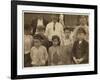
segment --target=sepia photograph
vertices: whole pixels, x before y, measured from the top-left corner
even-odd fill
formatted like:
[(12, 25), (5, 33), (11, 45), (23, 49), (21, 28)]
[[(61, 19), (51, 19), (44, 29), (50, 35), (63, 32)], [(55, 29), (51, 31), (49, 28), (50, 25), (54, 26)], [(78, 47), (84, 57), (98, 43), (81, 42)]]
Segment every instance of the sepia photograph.
[(11, 25), (11, 32), (12, 30), (11, 36), (12, 34), (11, 42), (12, 46), (11, 53), (11, 75), (12, 79), (33, 78), (52, 77), (65, 76), (80, 75), (97, 74), (97, 23), (97, 6), (89, 5), (68, 4), (54, 3), (33, 2), (23, 1), (12, 1), (11, 7), (12, 15), (11, 20), (12, 18)]
[(89, 62), (89, 27), (88, 14), (82, 15), (74, 15), (67, 13), (68, 14), (58, 13), (46, 13), (34, 12), (30, 13), (28, 12), (24, 12), (24, 67), (30, 67), (48, 66), (65, 65), (69, 65), (84, 64), (88, 64)]

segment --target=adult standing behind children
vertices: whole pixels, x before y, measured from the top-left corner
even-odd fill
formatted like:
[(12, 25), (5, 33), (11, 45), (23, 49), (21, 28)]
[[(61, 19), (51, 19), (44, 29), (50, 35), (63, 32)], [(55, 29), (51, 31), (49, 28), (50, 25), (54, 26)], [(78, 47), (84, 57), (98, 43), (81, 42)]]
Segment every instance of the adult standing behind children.
[(31, 25), (33, 28), (33, 33), (34, 35), (37, 31), (37, 27), (39, 26), (43, 26), (46, 27), (47, 23), (47, 22), (43, 16), (44, 15), (38, 14), (36, 18), (34, 20), (34, 15), (31, 23)]
[(61, 44), (62, 44), (63, 32), (63, 25), (62, 27), (61, 23), (58, 22), (58, 18), (57, 15), (52, 15), (52, 21), (51, 22), (47, 24), (45, 34), (49, 40), (50, 41), (52, 41), (52, 37), (53, 35), (57, 35), (60, 39), (61, 40)]
[(81, 27), (82, 28), (85, 30), (86, 34), (85, 40), (88, 41), (89, 41), (89, 28), (88, 24), (89, 26), (88, 21), (88, 17), (84, 15), (82, 15), (78, 17), (78, 27), (77, 25), (71, 35), (75, 42), (77, 30)]

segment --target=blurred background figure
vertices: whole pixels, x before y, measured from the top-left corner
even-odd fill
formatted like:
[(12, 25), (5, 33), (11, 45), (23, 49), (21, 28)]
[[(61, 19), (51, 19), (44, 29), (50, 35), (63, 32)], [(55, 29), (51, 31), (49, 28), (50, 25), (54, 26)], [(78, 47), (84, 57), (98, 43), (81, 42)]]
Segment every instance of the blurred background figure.
[(41, 25), (39, 25), (38, 27), (37, 25), (37, 30), (35, 34), (38, 34), (45, 35), (45, 26)]
[(59, 17), (59, 23), (61, 23), (64, 29), (65, 27), (64, 16), (64, 14), (60, 14)]
[(37, 33), (37, 27), (40, 26), (46, 27), (47, 23), (47, 22), (41, 14), (38, 14), (37, 18), (36, 19), (32, 19), (32, 23), (31, 24), (33, 28), (33, 33), (34, 35), (36, 31)]
[[(89, 41), (89, 30), (88, 17), (84, 15), (80, 15), (78, 19), (78, 26), (76, 26), (72, 34), (72, 35), (74, 38), (73, 39), (76, 39), (76, 35), (77, 31), (80, 27), (84, 29), (86, 31), (86, 35), (85, 40), (88, 41)], [(74, 40), (74, 41), (75, 41), (76, 40)]]

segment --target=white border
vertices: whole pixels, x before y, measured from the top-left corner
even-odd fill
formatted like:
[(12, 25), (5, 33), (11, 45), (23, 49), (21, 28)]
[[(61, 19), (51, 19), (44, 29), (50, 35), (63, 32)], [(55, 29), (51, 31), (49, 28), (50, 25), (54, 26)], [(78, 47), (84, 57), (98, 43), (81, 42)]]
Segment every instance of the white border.
[[(64, 8), (52, 7), (36, 6), (30, 6), (18, 5), (17, 8), (17, 32), (18, 30), (17, 35), (17, 42), (18, 40), (17, 44), (18, 48), (16, 49), (18, 50), (17, 53), (17, 75), (21, 75), (34, 74), (38, 74), (53, 73), (68, 72), (72, 72), (87, 71), (93, 71), (94, 69), (94, 10), (90, 9), (86, 9), (74, 8)], [(54, 66), (46, 67), (36, 67), (26, 68), (22, 68), (22, 51), (23, 53), (22, 49), (23, 51), (22, 44), (22, 39), (23, 35), (22, 37), (23, 32), (21, 31), (23, 31), (22, 22), (23, 24), (22, 20), (23, 16), (22, 18), (22, 12), (23, 10), (38, 11), (45, 12), (43, 11), (52, 12), (50, 11), (55, 12), (59, 12), (63, 13), (61, 12), (68, 13), (66, 12), (73, 14), (73, 13), (76, 14), (74, 13), (85, 14), (89, 14), (89, 64), (72, 65)]]

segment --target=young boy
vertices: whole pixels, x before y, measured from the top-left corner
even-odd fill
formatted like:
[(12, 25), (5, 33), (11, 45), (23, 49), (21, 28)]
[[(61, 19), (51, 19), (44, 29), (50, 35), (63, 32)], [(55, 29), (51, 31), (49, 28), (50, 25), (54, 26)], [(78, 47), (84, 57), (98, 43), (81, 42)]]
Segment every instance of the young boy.
[(65, 28), (64, 29), (64, 46), (69, 46), (73, 44), (73, 42), (70, 35), (71, 35), (71, 29), (67, 27)]
[(84, 29), (85, 28), (79, 28), (77, 31), (77, 39), (74, 43), (72, 51), (72, 55), (73, 61), (75, 64), (85, 64), (89, 62), (88, 59), (89, 51), (89, 47), (88, 43), (85, 39), (86, 35), (86, 33)]
[(32, 66), (45, 66), (46, 63), (48, 58), (48, 54), (46, 49), (43, 45), (42, 47), (41, 40), (42, 39), (41, 35), (37, 34), (35, 35), (34, 36), (34, 40), (33, 38), (34, 44), (34, 45), (31, 49), (31, 54), (30, 54), (32, 62), (31, 61)]
[(30, 57), (30, 51), (32, 46), (33, 40), (33, 38), (31, 34), (31, 26), (27, 24), (25, 24), (24, 29), (24, 54), (25, 52), (24, 57), (24, 67), (29, 67), (30, 65), (31, 60)]
[(63, 53), (64, 53), (63, 56), (63, 60), (64, 64), (71, 64), (72, 60), (71, 62), (71, 53), (73, 42), (71, 38), (70, 39), (71, 29), (67, 27), (65, 28), (64, 29), (64, 40)]

